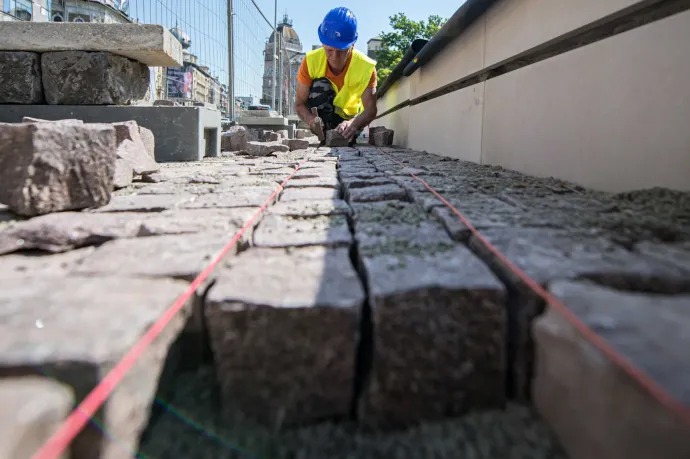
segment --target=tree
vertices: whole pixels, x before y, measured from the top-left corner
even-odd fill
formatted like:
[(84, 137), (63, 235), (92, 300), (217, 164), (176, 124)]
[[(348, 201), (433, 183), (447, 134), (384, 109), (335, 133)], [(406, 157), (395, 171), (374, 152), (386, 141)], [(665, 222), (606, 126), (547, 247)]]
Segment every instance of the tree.
[(384, 81), (393, 69), (400, 61), (407, 50), (415, 39), (429, 39), (434, 36), (447, 20), (437, 15), (432, 15), (428, 17), (427, 21), (414, 21), (410, 19), (403, 13), (399, 13), (389, 17), (389, 23), (393, 31), (388, 33), (381, 33), (382, 42), (381, 49), (376, 53), (377, 63), (376, 69), (377, 71), (378, 82)]

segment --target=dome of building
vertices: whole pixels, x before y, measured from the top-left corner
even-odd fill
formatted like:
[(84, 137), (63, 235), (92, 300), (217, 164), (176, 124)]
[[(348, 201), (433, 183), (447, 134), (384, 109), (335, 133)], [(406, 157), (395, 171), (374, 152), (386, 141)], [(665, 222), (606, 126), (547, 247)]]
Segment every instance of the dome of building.
[(191, 45), (191, 39), (187, 33), (176, 25), (174, 28), (170, 29), (171, 34), (181, 43), (183, 49), (188, 49)]
[[(278, 31), (282, 32), (283, 38), (285, 42), (290, 43), (301, 46), (301, 42), (299, 37), (297, 33), (292, 26), (292, 21), (288, 17), (286, 13), (283, 17), (283, 19), (277, 26)], [(274, 39), (274, 32), (272, 32), (269, 39), (269, 43), (272, 43)]]

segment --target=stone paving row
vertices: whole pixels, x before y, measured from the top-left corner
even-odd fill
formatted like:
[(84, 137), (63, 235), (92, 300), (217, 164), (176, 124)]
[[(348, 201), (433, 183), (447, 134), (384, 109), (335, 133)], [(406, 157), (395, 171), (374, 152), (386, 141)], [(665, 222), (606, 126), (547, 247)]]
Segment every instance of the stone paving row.
[[(690, 344), (678, 329), (690, 323), (690, 196), (661, 189), (615, 195), (589, 191), (554, 179), (540, 179), (501, 169), (461, 162), (409, 150), (363, 147), (289, 151), (262, 158), (233, 155), (198, 163), (163, 164), (160, 172), (115, 193), (109, 205), (89, 211), (56, 213), (21, 221), (0, 208), (0, 377), (50, 376), (70, 388), (78, 402), (183, 290), (304, 157), (310, 158), (214, 273), (215, 282), (190, 302), (115, 392), (98, 420), (118, 441), (107, 440), (95, 429), (86, 430), (74, 443), (74, 458), (117, 457), (136, 448), (152, 404), (165, 404), (188, 417), (186, 423), (169, 414), (149, 427), (142, 448), (148, 457), (221, 457), (229, 452), (228, 441), (263, 457), (338, 458), (456, 457), (461, 450), (469, 457), (563, 457), (551, 434), (529, 409), (506, 403), (509, 398), (528, 399), (534, 375), (534, 403), (570, 450), (573, 441), (554, 407), (565, 405), (576, 412), (596, 406), (628, 380), (592, 358), (592, 351), (559, 315), (548, 311), (495, 256), (410, 173), (418, 175), (449, 199), (507, 257), (548, 289), (682, 402), (690, 402), (681, 350)], [(175, 377), (173, 394), (161, 400), (160, 375), (181, 336), (193, 344), (181, 358), (200, 361), (205, 340), (210, 343), (214, 364)], [(574, 390), (604, 376), (615, 382), (608, 391), (589, 397), (561, 398), (559, 388), (569, 387), (567, 361), (582, 361)], [(677, 451), (687, 451), (683, 428), (664, 430)], [(408, 430), (374, 434), (354, 432), (349, 420), (354, 412), (361, 427)], [(649, 422), (662, 430), (669, 417), (647, 400), (656, 417)], [(209, 393), (217, 380), (222, 416), (213, 414), (219, 403)], [(191, 421), (206, 431), (206, 438), (188, 428)], [(624, 402), (636, 407), (640, 397), (632, 394)], [(535, 353), (545, 366), (533, 369)], [(208, 440), (209, 431), (223, 440)], [(614, 408), (607, 422), (617, 421)]]

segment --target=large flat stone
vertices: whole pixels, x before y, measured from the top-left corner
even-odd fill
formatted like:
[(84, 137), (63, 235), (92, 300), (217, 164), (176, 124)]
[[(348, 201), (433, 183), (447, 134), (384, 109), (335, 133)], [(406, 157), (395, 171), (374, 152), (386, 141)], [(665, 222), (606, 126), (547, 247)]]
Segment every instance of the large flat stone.
[(150, 73), (146, 65), (121, 56), (100, 52), (66, 51), (62, 52), (51, 52), (43, 54), (41, 60), (43, 88), (46, 102), (51, 105), (128, 105), (144, 98), (149, 87)]
[(352, 238), (346, 217), (341, 215), (318, 216), (306, 218), (276, 215), (272, 214), (265, 217), (254, 232), (254, 244), (258, 247), (296, 247), (317, 245), (333, 247), (350, 245)]
[[(35, 278), (30, 282), (19, 282), (15, 279), (0, 279), (0, 377), (32, 375), (45, 375), (71, 387), (77, 403), (81, 401), (187, 287), (187, 283), (165, 279), (138, 279), (118, 277), (62, 277), (58, 278)], [(169, 348), (183, 327), (191, 311), (191, 301), (172, 320), (116, 388), (104, 406), (72, 443), (72, 458), (88, 458), (121, 459), (124, 451), (136, 451), (140, 435), (147, 423), (150, 409)]]
[[(224, 209), (175, 210), (148, 213), (140, 212), (87, 213), (65, 212), (47, 215), (16, 223), (12, 227), (0, 232), (0, 254), (28, 250), (38, 250), (50, 252), (62, 252), (90, 245), (98, 245), (114, 239), (193, 233), (205, 231), (226, 231), (230, 234), (242, 227), (255, 212), (249, 208)], [(251, 238), (251, 227), (246, 231), (247, 237)]]
[(36, 53), (26, 52), (0, 52), (0, 104), (42, 104), (44, 100), (41, 76), (41, 68), (40, 55)]
[(41, 53), (56, 51), (105, 51), (124, 56), (150, 66), (174, 67), (183, 65), (182, 46), (164, 26), (149, 24), (113, 24), (79, 23), (25, 22), (1, 22), (0, 27), (0, 51), (30, 51)]
[(207, 296), (206, 316), (226, 413), (237, 408), (249, 416), (274, 428), (347, 416), (353, 396), (355, 361), (361, 306), (364, 300), (364, 292), (358, 277), (350, 262), (347, 249), (308, 248), (289, 251), (252, 249), (227, 262), (218, 274), (218, 280)]
[[(183, 235), (169, 235), (130, 239), (121, 239), (108, 242), (102, 245), (91, 255), (85, 258), (75, 269), (75, 273), (86, 275), (111, 275), (141, 277), (169, 277), (191, 281), (201, 272), (232, 238), (232, 234), (217, 231)], [(248, 244), (246, 239), (234, 245), (228, 256), (236, 253), (240, 246)]]
[(16, 278), (30, 281), (34, 277), (38, 278), (53, 277), (62, 277), (66, 276), (74, 270), (82, 261), (86, 257), (92, 254), (95, 249), (94, 247), (89, 247), (62, 253), (55, 254), (25, 253), (3, 255), (0, 259), (0, 275), (4, 278)]
[(471, 410), (499, 408), (504, 405), (506, 318), (503, 287), (474, 255), (464, 247), (428, 244), (398, 252), (365, 254), (360, 261), (366, 271), (373, 327), (373, 362), (368, 386), (359, 406), (363, 424), (378, 428), (397, 428), (463, 414)]
[(112, 126), (100, 124), (49, 123), (29, 123), (25, 124), (0, 124), (0, 144), (4, 146), (0, 158), (0, 202), (9, 206), (12, 211), (20, 215), (33, 216), (55, 212), (104, 206), (110, 201), (113, 183), (115, 156), (115, 132)]
[[(617, 367), (586, 339), (556, 310), (549, 308), (545, 314), (535, 321), (533, 329), (537, 360), (533, 391), (534, 405), (556, 433), (569, 457), (573, 459), (601, 459), (618, 458), (643, 459), (658, 457), (681, 459), (690, 457), (690, 428), (673, 415), (627, 374)], [(590, 327), (620, 354), (647, 374), (672, 396), (686, 406), (690, 406), (690, 362), (687, 357), (690, 339), (686, 331), (690, 325), (690, 295), (666, 296), (622, 292), (582, 282), (556, 282), (549, 289), (581, 320)]]
[(278, 184), (274, 187), (244, 187), (217, 193), (212, 193), (195, 197), (193, 200), (183, 203), (182, 208), (193, 209), (197, 209), (249, 207), (260, 207), (267, 201), (271, 203), (276, 201), (278, 194), (273, 195), (279, 188)]
[[(47, 378), (31, 377), (9, 378), (0, 380), (0, 433), (0, 457), (7, 458), (27, 458), (32, 457), (65, 420), (71, 411), (73, 404), (73, 395), (70, 389), (61, 384)], [(60, 455), (57, 459), (67, 459), (67, 453)]]

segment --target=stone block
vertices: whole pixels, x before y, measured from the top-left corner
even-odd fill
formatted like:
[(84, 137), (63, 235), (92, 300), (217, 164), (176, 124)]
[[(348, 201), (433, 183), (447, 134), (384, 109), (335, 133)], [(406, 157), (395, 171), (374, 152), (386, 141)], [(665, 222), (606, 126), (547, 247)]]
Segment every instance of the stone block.
[(409, 200), (406, 191), (401, 187), (396, 184), (390, 184), (386, 185), (382, 185), (348, 189), (346, 193), (348, 201), (353, 202), (371, 202), (393, 200), (398, 200), (405, 201)]
[(311, 188), (291, 188), (284, 191), (281, 196), (281, 201), (310, 200), (336, 200), (340, 199), (340, 194), (338, 190), (318, 187), (313, 187)]
[(87, 256), (93, 253), (95, 247), (88, 247), (80, 249), (74, 250), (65, 253), (51, 254), (39, 254), (30, 252), (4, 255), (0, 259), (0, 275), (4, 279), (17, 279), (25, 282), (30, 281), (35, 278), (62, 277), (68, 276), (81, 261)]
[(345, 201), (325, 199), (323, 200), (302, 200), (280, 201), (267, 210), (268, 214), (280, 215), (284, 216), (305, 217), (324, 216), (333, 215), (350, 215), (351, 210)]
[[(91, 255), (85, 258), (80, 265), (75, 268), (74, 273), (90, 276), (99, 275), (113, 275), (158, 278), (163, 277), (170, 277), (190, 282), (209, 264), (210, 260), (222, 250), (232, 236), (224, 232), (217, 231), (192, 234), (155, 236), (131, 239), (120, 239), (108, 242), (102, 245)], [(235, 244), (229, 255), (237, 252), (239, 244)]]
[(0, 27), (0, 51), (14, 51), (23, 50), (44, 53), (56, 51), (102, 51), (124, 56), (149, 66), (174, 67), (183, 65), (183, 56), (181, 44), (166, 28), (160, 25), (144, 24), (63, 23), (41, 22), (1, 22)]
[(364, 424), (374, 428), (404, 428), (426, 421), (436, 421), (477, 410), (502, 408), (505, 403), (505, 370), (506, 316), (503, 287), (484, 264), (464, 247), (454, 245), (448, 239), (435, 245), (429, 243), (375, 246), (360, 252), (361, 262), (366, 272), (373, 327), (373, 360), (368, 385), (360, 402), (360, 415)]
[(289, 139), (289, 134), (288, 130), (278, 130), (280, 131), (275, 131), (280, 135), (281, 139)]
[(45, 97), (48, 104), (55, 105), (128, 105), (144, 98), (149, 87), (150, 73), (146, 65), (121, 56), (103, 52), (66, 51), (44, 53), (41, 58), (42, 78)]
[[(601, 459), (618, 458), (643, 459), (659, 457), (678, 459), (690, 458), (690, 428), (654, 398), (634, 379), (615, 365), (565, 319), (559, 311), (550, 308), (534, 322), (533, 331), (536, 350), (536, 368), (532, 393), (534, 405), (543, 418), (548, 422), (571, 459)], [(556, 282), (550, 288), (551, 293), (563, 301), (570, 311), (592, 329), (627, 360), (652, 378), (660, 387), (685, 406), (690, 405), (690, 366), (686, 351), (690, 346), (690, 337), (685, 331), (690, 325), (690, 295), (664, 296), (619, 291), (585, 282)]]
[(290, 151), (299, 150), (304, 150), (309, 148), (309, 141), (305, 139), (285, 139), (281, 142), (289, 147)]
[(386, 130), (385, 126), (378, 126), (374, 127), (369, 127), (369, 142), (367, 142), (371, 145), (375, 145), (374, 140), (374, 135), (378, 132), (382, 132)]
[(149, 154), (140, 134), (140, 130), (138, 124), (134, 121), (125, 121), (127, 122), (113, 123), (116, 131), (117, 145), (117, 156), (129, 163), (135, 175), (150, 174), (159, 171), (160, 167)]
[(346, 147), (349, 145), (349, 141), (342, 136), (337, 130), (329, 130), (325, 132), (325, 136), (326, 134), (325, 145), (329, 147)]
[(328, 249), (320, 247), (286, 251), (270, 249), (252, 249), (228, 260), (218, 273), (217, 281), (208, 294), (205, 311), (225, 413), (229, 416), (235, 409), (273, 429), (347, 416), (353, 397), (355, 358), (359, 327), (359, 317), (364, 297), (362, 285), (350, 262), (347, 249)]
[(225, 191), (198, 196), (188, 202), (183, 203), (180, 207), (191, 209), (229, 208), (250, 207), (260, 207), (270, 198), (269, 204), (277, 201), (278, 193), (271, 198), (272, 194), (279, 190), (279, 184), (274, 187), (240, 187), (235, 190), (231, 189)]
[(167, 195), (142, 195), (114, 196), (107, 205), (96, 209), (91, 209), (92, 212), (100, 213), (113, 212), (158, 212), (170, 209), (180, 208), (184, 204), (190, 202), (195, 199), (195, 196), (187, 194), (173, 195), (165, 194)]
[(118, 157), (115, 162), (113, 184), (114, 189), (121, 189), (131, 185), (134, 173), (132, 166), (130, 162), (120, 157)]
[(270, 131), (264, 131), (264, 140), (267, 142), (277, 142), (282, 140), (281, 136), (278, 132)]
[(276, 215), (272, 214), (264, 218), (254, 233), (254, 245), (258, 247), (270, 247), (274, 248), (311, 246), (316, 245), (333, 247), (350, 245), (352, 238), (346, 217), (340, 215), (312, 217), (308, 218)]
[(140, 125), (139, 126), (139, 133), (142, 141), (144, 145), (146, 151), (150, 158), (155, 161), (155, 136), (151, 130)]
[(221, 151), (243, 151), (247, 149), (248, 133), (247, 129), (243, 126), (236, 125), (231, 127), (226, 131), (222, 133), (221, 140)]
[(248, 141), (247, 144), (246, 150), (249, 155), (256, 156), (266, 156), (270, 155), (275, 152), (285, 152), (289, 151), (289, 147), (284, 145), (280, 142), (266, 142)]
[(112, 191), (115, 160), (115, 131), (112, 126), (100, 124), (50, 123), (0, 125), (0, 144), (4, 145), (0, 159), (0, 201), (9, 206), (12, 211), (22, 216), (32, 216), (61, 211), (103, 206), (110, 201)]
[[(2, 409), (0, 413), (0, 457), (7, 458), (28, 458), (33, 456), (59, 427), (72, 410), (74, 397), (70, 388), (46, 378), (31, 377), (0, 379), (0, 405)], [(67, 452), (57, 457), (57, 459), (67, 459)]]
[(328, 188), (337, 189), (341, 188), (337, 177), (327, 176), (317, 178), (293, 179), (287, 182), (285, 189), (292, 188), (322, 187)]
[(371, 136), (371, 141), (373, 141), (373, 145), (378, 146), (376, 147), (391, 146), (393, 143), (394, 131), (389, 129), (382, 129), (374, 132)]
[(29, 52), (6, 52), (0, 51), (0, 104), (43, 104), (44, 98), (41, 76), (41, 69), (40, 54)]
[(304, 139), (312, 136), (312, 134), (309, 130), (303, 129), (296, 129), (295, 134), (295, 138), (298, 139)]
[[(68, 276), (57, 278), (34, 278), (29, 282), (19, 282), (15, 279), (0, 279), (0, 365), (3, 373), (18, 376), (44, 374), (71, 388), (78, 404), (90, 392), (187, 287), (187, 283), (168, 279), (136, 279), (129, 276), (100, 278), (96, 277), (81, 278)], [(192, 304), (191, 299), (169, 323), (117, 386), (107, 402), (71, 445), (72, 458), (120, 459), (125, 451), (136, 451), (142, 431), (146, 426), (168, 351), (191, 314)]]

